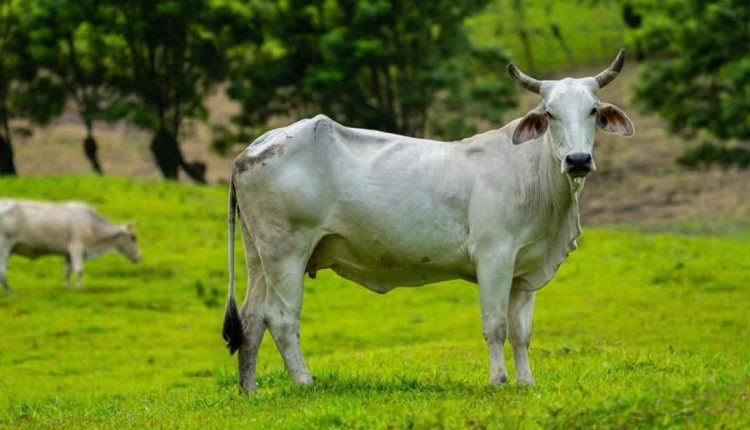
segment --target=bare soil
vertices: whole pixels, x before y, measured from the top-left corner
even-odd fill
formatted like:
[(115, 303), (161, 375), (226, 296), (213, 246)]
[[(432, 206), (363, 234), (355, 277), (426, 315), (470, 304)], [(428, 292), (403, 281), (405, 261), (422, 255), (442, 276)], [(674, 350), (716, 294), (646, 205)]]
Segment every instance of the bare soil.
[[(594, 156), (599, 170), (588, 179), (582, 200), (582, 221), (585, 225), (667, 223), (681, 220), (744, 219), (750, 217), (750, 171), (712, 169), (705, 171), (688, 171), (676, 165), (675, 159), (690, 143), (668, 134), (659, 117), (643, 113), (630, 101), (629, 90), (636, 78), (635, 66), (631, 65), (612, 84), (600, 93), (601, 99), (616, 104), (628, 112), (636, 127), (636, 136), (630, 139), (598, 133)], [(84, 130), (80, 121), (73, 112), (68, 112), (48, 127), (36, 128), (30, 138), (15, 138), (16, 163), (20, 175), (35, 175), (89, 173), (91, 169), (82, 152)], [(98, 124), (95, 133), (100, 146), (100, 157), (106, 174), (150, 178), (160, 177), (148, 148), (150, 134), (123, 122), (115, 124)], [(232, 156), (224, 157), (210, 151), (211, 130), (203, 123), (189, 123), (183, 132), (182, 147), (187, 160), (201, 159), (208, 164), (207, 178), (211, 183), (223, 182), (228, 178)], [(212, 123), (226, 123), (238, 107), (219, 92), (209, 99)], [(537, 104), (538, 100), (534, 94), (525, 94), (518, 109), (507, 118), (519, 116)], [(595, 72), (586, 69), (579, 74)], [(242, 146), (238, 145), (234, 152), (239, 152)]]

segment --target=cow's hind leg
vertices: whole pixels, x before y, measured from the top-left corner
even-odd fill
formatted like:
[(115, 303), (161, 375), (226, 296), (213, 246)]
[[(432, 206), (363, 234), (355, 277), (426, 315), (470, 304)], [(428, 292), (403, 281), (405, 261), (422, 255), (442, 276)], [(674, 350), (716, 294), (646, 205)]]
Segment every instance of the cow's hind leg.
[(5, 294), (11, 295), (13, 293), (8, 284), (7, 277), (7, 267), (8, 261), (10, 254), (10, 250), (0, 246), (0, 281), (4, 289)]
[(303, 280), (308, 250), (307, 242), (290, 236), (282, 241), (290, 246), (277, 249), (265, 250), (259, 247), (267, 288), (267, 295), (264, 307), (265, 322), (281, 354), (287, 369), (292, 379), (296, 384), (307, 385), (312, 383), (312, 378), (302, 357), (300, 342), (300, 313), (302, 304), (303, 286)]
[(67, 254), (63, 257), (64, 269), (65, 285), (68, 290), (71, 286), (70, 282), (70, 278), (72, 270), (71, 264), (72, 265), (70, 256), (71, 255)]
[(241, 388), (249, 392), (254, 392), (256, 388), (256, 371), (259, 348), (265, 331), (264, 314), (264, 305), (266, 294), (266, 283), (260, 260), (255, 246), (243, 225), (243, 237), (245, 249), (248, 278), (247, 292), (244, 303), (240, 311), (243, 330), (243, 341), (238, 352), (238, 359), (239, 381)]
[(535, 298), (535, 292), (516, 289), (512, 289), (510, 295), (508, 319), (509, 331), (509, 336), (513, 351), (516, 374), (516, 381), (523, 384), (534, 385), (534, 380), (531, 373), (529, 362), (528, 351), (530, 342), (533, 310)]

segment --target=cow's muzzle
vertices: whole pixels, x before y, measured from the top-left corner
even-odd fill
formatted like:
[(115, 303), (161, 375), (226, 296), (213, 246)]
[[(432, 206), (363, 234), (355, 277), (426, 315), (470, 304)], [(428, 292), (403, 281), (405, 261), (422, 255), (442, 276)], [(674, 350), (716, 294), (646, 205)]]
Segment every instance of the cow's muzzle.
[(595, 171), (593, 159), (590, 153), (579, 152), (577, 153), (572, 153), (566, 156), (564, 162), (564, 172), (575, 178), (580, 177), (584, 177), (589, 173)]

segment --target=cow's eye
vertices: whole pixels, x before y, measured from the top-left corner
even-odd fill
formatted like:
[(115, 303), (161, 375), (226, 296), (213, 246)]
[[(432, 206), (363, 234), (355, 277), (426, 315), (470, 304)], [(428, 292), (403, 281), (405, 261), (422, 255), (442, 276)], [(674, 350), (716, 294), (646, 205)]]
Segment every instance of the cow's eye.
[(553, 120), (557, 118), (553, 115), (548, 111), (547, 110), (546, 114), (548, 118)]
[(590, 113), (591, 116), (595, 115), (597, 112), (597, 110), (595, 106), (594, 109), (593, 107)]

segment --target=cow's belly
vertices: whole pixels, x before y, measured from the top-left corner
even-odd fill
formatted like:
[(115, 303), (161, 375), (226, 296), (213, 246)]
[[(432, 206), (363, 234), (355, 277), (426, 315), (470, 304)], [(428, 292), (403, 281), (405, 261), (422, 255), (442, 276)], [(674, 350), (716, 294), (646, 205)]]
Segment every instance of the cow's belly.
[(318, 270), (329, 268), (341, 276), (379, 293), (385, 293), (399, 286), (418, 286), (453, 279), (476, 280), (468, 257), (464, 258), (457, 251), (443, 253), (425, 252), (404, 252), (396, 253), (371, 243), (364, 244), (355, 242), (338, 235), (330, 235), (321, 240), (308, 262), (307, 271), (313, 278)]
[(12, 254), (18, 255), (33, 259), (43, 256), (58, 254), (65, 254), (66, 250), (58, 247), (50, 246), (46, 244), (35, 244), (17, 243), (11, 250)]

